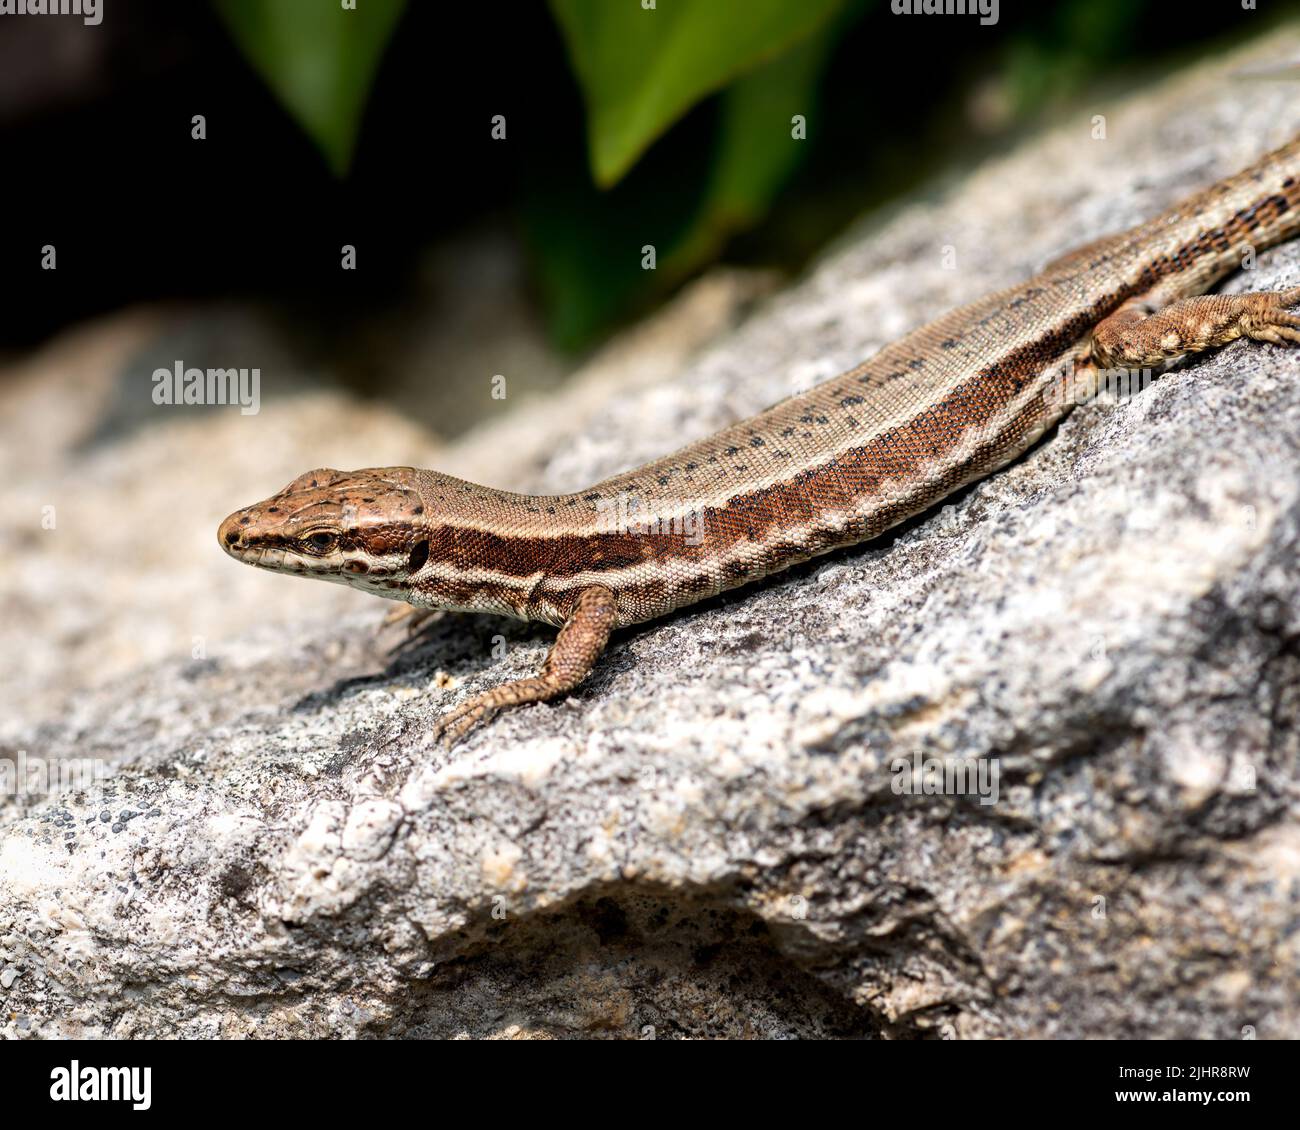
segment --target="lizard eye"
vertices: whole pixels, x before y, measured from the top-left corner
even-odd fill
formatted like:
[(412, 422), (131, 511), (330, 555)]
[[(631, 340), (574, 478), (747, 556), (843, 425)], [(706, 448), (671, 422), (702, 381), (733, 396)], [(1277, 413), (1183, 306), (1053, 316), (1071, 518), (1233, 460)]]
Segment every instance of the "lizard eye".
[(320, 551), (327, 551), (331, 549), (336, 545), (338, 540), (337, 535), (327, 532), (318, 532), (312, 534), (306, 539), (311, 546)]

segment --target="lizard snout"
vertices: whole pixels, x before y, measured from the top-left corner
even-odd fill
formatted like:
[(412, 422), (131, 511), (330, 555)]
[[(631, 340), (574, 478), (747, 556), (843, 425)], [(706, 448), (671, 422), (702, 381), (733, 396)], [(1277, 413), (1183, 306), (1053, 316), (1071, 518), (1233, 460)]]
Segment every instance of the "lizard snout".
[(233, 556), (238, 556), (249, 545), (245, 535), (245, 530), (249, 522), (248, 516), (242, 511), (237, 511), (225, 519), (220, 525), (218, 531), (218, 539), (223, 549)]

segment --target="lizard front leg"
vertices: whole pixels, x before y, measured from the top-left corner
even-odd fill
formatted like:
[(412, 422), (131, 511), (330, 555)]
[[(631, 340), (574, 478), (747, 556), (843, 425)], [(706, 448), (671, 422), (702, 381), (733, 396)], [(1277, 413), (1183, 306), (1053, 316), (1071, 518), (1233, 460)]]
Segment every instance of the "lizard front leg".
[(404, 603), (387, 613), (381, 623), (379, 630), (382, 631), (395, 625), (404, 623), (409, 634), (415, 634), (427, 620), (438, 613), (439, 609), (418, 606)]
[(1240, 337), (1279, 344), (1300, 344), (1300, 318), (1286, 308), (1300, 303), (1300, 287), (1280, 291), (1230, 295), (1208, 295), (1181, 299), (1152, 313), (1143, 301), (1131, 301), (1098, 324), (1092, 340), (1091, 358), (1101, 368), (1130, 368), (1160, 364), (1179, 356), (1224, 345)]
[(375, 632), (376, 639), (380, 638), (391, 628), (397, 625), (405, 626), (400, 638), (387, 649), (388, 656), (393, 657), (415, 646), (433, 618), (440, 614), (440, 609), (403, 604), (385, 616)]
[(615, 597), (609, 589), (595, 584), (580, 594), (568, 619), (562, 626), (538, 676), (512, 681), (474, 696), (440, 718), (435, 725), (435, 737), (442, 736), (449, 748), (470, 730), (500, 709), (549, 699), (569, 691), (587, 676), (604, 650), (617, 618)]

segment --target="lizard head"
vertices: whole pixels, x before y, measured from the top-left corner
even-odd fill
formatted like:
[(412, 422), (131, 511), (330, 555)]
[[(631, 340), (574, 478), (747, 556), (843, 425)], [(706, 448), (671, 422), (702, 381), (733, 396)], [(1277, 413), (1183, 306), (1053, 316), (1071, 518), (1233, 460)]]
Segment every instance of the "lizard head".
[(342, 472), (328, 468), (309, 471), (266, 500), (234, 512), (221, 523), (217, 535), (224, 552), (248, 564), (278, 572), (315, 577), (401, 600), (411, 577), (426, 563), (429, 551), (423, 503), (412, 468), (399, 467)]

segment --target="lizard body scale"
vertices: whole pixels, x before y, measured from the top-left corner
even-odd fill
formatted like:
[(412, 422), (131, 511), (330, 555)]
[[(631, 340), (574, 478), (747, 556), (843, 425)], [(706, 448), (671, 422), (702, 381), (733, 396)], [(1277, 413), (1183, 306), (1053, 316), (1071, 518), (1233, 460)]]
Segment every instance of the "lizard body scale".
[(1032, 279), (950, 312), (894, 341), (861, 365), (665, 457), (571, 494), (533, 497), (484, 487), (432, 471), (405, 467), (308, 471), (271, 498), (230, 515), (217, 531), (223, 550), (242, 561), (276, 571), (337, 581), (423, 608), (489, 612), (561, 627), (540, 675), (484, 691), (443, 716), (438, 727), (451, 742), (499, 708), (552, 698), (572, 688), (592, 669), (613, 629), (653, 619), (840, 547), (869, 540), (1020, 455), (1063, 417), (1106, 369), (1150, 366), (1243, 337), (1280, 344), (1300, 343), (1300, 319), (1286, 309), (1300, 302), (1300, 289), (1233, 296), (1204, 295), (1217, 281), (1240, 267), (1243, 247), (1262, 249), (1300, 234), (1300, 142), (1299, 137), (1236, 175), (1220, 181), (1139, 227), (1093, 242), (1053, 262)]

